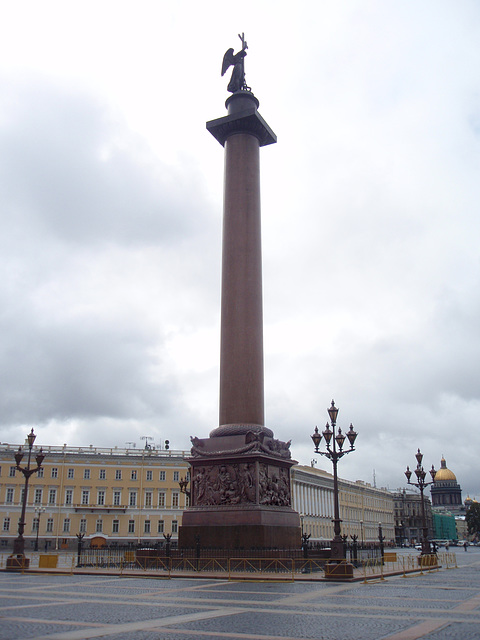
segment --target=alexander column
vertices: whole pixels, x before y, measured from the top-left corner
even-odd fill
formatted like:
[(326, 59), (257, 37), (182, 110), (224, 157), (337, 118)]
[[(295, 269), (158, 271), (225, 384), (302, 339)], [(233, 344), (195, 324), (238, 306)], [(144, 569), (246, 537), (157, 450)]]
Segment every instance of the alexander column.
[(179, 544), (183, 547), (193, 546), (193, 540), (200, 538), (202, 546), (231, 548), (257, 546), (297, 547), (300, 543), (299, 515), (291, 508), (290, 478), (289, 469), (293, 465), (288, 444), (274, 439), (272, 430), (264, 425), (263, 323), (260, 185), (260, 147), (275, 143), (276, 136), (258, 112), (259, 102), (245, 82), (244, 64), (248, 44), (241, 34), (242, 49), (235, 55), (233, 48), (226, 52), (223, 60), (222, 76), (231, 65), (234, 69), (227, 89), (233, 94), (226, 100), (227, 116), (208, 122), (207, 129), (225, 149), (221, 322), (219, 426), (206, 439), (192, 438), (190, 506), (185, 512), (179, 534)]

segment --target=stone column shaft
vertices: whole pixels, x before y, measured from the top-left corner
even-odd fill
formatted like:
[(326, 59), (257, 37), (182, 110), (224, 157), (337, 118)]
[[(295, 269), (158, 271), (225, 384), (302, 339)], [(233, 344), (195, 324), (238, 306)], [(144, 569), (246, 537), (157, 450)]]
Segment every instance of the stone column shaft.
[(246, 133), (239, 133), (229, 137), (225, 143), (225, 170), (222, 273), (221, 349), (220, 360), (220, 401), (219, 424), (264, 424), (263, 325), (261, 229), (259, 155), (259, 139), (253, 135)]

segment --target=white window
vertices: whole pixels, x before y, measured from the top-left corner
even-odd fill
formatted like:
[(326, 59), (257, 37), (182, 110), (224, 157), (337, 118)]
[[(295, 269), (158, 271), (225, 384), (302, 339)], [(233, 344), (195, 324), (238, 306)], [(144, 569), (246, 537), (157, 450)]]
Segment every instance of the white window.
[(96, 522), (96, 532), (98, 533), (102, 533), (103, 529), (103, 521), (102, 519), (98, 519)]
[(166, 472), (164, 471), (160, 471), (159, 474), (159, 481), (165, 481), (166, 479)]
[(73, 501), (73, 489), (66, 489), (65, 496), (65, 504), (67, 505), (71, 505)]
[(129, 520), (128, 523), (128, 533), (135, 533), (135, 521), (133, 520)]
[(136, 470), (132, 470), (131, 473), (131, 480), (137, 480), (137, 472)]
[(90, 469), (84, 469), (84, 479), (90, 479)]
[(164, 522), (163, 520), (159, 520), (158, 523), (158, 532), (159, 534), (163, 534), (164, 532)]
[(178, 533), (178, 522), (175, 520), (173, 520), (172, 523), (172, 534), (174, 533)]
[(179, 493), (177, 492), (172, 492), (172, 508), (178, 508), (179, 506)]
[(8, 532), (10, 529), (10, 519), (9, 517), (5, 517), (3, 521), (3, 531)]
[(41, 504), (42, 500), (42, 489), (37, 488), (35, 489), (34, 500), (35, 504)]
[(51, 470), (51, 478), (57, 478), (58, 476), (58, 468), (54, 467)]
[(104, 469), (100, 469), (99, 472), (99, 479), (106, 479), (106, 470)]
[(56, 503), (56, 489), (50, 489), (49, 492), (48, 504), (51, 505), (55, 505)]
[(38, 531), (39, 525), (39, 519), (38, 517), (34, 517), (32, 523), (32, 532), (34, 532)]
[(119, 531), (119, 521), (118, 519), (114, 519), (112, 523), (112, 533), (118, 533)]
[(117, 480), (121, 480), (122, 478), (122, 470), (120, 469), (116, 469), (115, 472), (115, 479)]
[(87, 520), (84, 518), (83, 517), (80, 521), (80, 529), (79, 527), (80, 533), (86, 533), (87, 531)]
[(44, 476), (44, 469), (45, 468), (41, 467), (37, 470), (37, 478), (43, 478)]
[(74, 468), (69, 468), (68, 471), (67, 476), (69, 479), (73, 479), (74, 477)]
[(152, 491), (146, 491), (145, 494), (145, 507), (151, 507), (152, 505)]
[(135, 491), (130, 491), (129, 496), (129, 506), (131, 507), (135, 507), (137, 503), (137, 492)]
[(70, 531), (70, 520), (69, 518), (65, 518), (63, 524), (63, 532), (65, 533), (69, 533)]
[(153, 471), (151, 470), (147, 470), (146, 473), (146, 480), (148, 481), (152, 481), (153, 479)]
[(16, 473), (16, 467), (14, 466), (10, 466), (9, 475), (11, 477), (15, 477)]
[(53, 532), (53, 528), (54, 522), (53, 518), (48, 518), (47, 521), (46, 528), (46, 532), (49, 533)]
[(160, 508), (164, 508), (165, 506), (165, 492), (159, 492), (158, 499), (158, 505)]
[(116, 489), (113, 493), (113, 502), (114, 506), (120, 506), (121, 504), (121, 491), (117, 490)]
[(82, 490), (82, 505), (88, 505), (89, 503), (89, 490)]
[(6, 493), (6, 503), (10, 503), (9, 504), (13, 503), (14, 499), (14, 488), (7, 488)]
[(178, 482), (179, 480), (179, 471), (174, 471), (173, 474), (173, 480), (174, 482)]
[(151, 524), (150, 520), (145, 520), (144, 525), (144, 533), (146, 534), (150, 534), (151, 528)]
[(101, 506), (105, 504), (105, 490), (99, 490), (97, 494), (97, 505)]

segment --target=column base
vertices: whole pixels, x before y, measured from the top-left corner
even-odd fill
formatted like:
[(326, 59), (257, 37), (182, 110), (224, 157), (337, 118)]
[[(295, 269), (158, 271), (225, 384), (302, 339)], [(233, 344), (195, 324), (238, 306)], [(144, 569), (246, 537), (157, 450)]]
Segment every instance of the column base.
[(183, 516), (182, 525), (179, 530), (179, 548), (195, 548), (198, 535), (201, 548), (236, 549), (268, 548), (289, 549), (299, 548), (301, 540), (301, 531), (298, 513), (289, 508), (267, 508), (258, 507), (247, 509), (224, 509), (186, 510)]

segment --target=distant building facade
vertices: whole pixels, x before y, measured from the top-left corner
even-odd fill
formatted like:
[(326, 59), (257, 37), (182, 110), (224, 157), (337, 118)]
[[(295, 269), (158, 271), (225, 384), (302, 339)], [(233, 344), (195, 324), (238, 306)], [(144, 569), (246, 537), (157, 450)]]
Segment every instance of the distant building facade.
[[(399, 490), (393, 494), (394, 502), (395, 534), (395, 539), (398, 546), (407, 546), (416, 544), (421, 542), (423, 534), (423, 527), (421, 497), (419, 493), (414, 493), (409, 490)], [(429, 498), (424, 495), (425, 514), (428, 533), (428, 538), (434, 538), (433, 520), (431, 502)]]
[(434, 531), (433, 536), (435, 540), (446, 540), (455, 541), (458, 539), (458, 535), (455, 516), (453, 514), (446, 511), (437, 511), (432, 508), (433, 526)]
[[(84, 534), (86, 544), (106, 545), (135, 544), (164, 541), (163, 534), (172, 534), (172, 541), (176, 540), (187, 496), (180, 492), (178, 481), (188, 473), (188, 464), (183, 460), (188, 452), (153, 449), (108, 449), (93, 447), (71, 447), (65, 446), (43, 446), (45, 458), (40, 472), (30, 477), (27, 502), (25, 537), (27, 551), (33, 547), (38, 533), (39, 549), (75, 548), (77, 534)], [(4, 548), (11, 547), (17, 534), (24, 487), (24, 475), (15, 468), (14, 454), (19, 445), (0, 444), (0, 545)], [(34, 446), (34, 454), (40, 447)]]
[[(386, 489), (378, 489), (362, 481), (353, 482), (339, 478), (339, 501), (342, 535), (347, 535), (350, 542), (353, 535), (358, 536), (358, 542), (378, 542), (379, 527), (381, 523), (383, 535), (387, 542), (394, 541), (395, 537), (393, 510), (394, 502), (392, 494)], [(333, 495), (333, 476), (327, 472), (313, 467), (298, 465), (292, 468), (293, 507), (300, 514), (303, 531), (311, 536), (311, 543), (330, 541), (333, 537), (334, 500)]]

